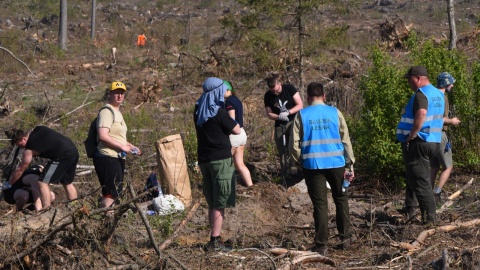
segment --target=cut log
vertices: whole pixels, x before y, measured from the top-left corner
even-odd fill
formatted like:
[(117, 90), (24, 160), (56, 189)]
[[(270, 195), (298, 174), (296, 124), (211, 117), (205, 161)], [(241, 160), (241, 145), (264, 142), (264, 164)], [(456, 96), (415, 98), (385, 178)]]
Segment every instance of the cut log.
[(439, 214), (443, 212), (451, 206), (454, 202), (453, 200), (459, 196), (464, 191), (472, 185), (474, 181), (474, 177), (467, 182), (467, 183), (454, 193), (448, 197), (448, 201), (443, 204), (440, 209), (437, 210), (436, 213)]
[(475, 226), (480, 225), (480, 219), (476, 219), (467, 222), (456, 224), (441, 226), (434, 229), (425, 230), (420, 233), (416, 240), (412, 243), (399, 243), (398, 246), (409, 251), (414, 251), (420, 249), (421, 245), (421, 244), (425, 242), (426, 238), (432, 235), (437, 232), (448, 232), (461, 228), (466, 228)]
[(288, 250), (283, 248), (275, 248), (270, 250), (271, 253), (278, 256), (279, 255), (290, 254), (288, 255), (294, 256), (291, 261), (283, 266), (278, 268), (282, 270), (292, 269), (292, 266), (299, 264), (318, 262), (326, 264), (331, 266), (335, 266), (335, 262), (327, 257), (326, 257), (315, 252), (307, 251)]

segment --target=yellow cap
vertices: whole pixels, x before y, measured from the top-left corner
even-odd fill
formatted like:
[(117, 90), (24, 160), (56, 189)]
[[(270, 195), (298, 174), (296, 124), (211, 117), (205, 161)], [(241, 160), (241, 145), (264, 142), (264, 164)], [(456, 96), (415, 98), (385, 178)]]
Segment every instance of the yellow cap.
[(113, 91), (114, 90), (121, 89), (125, 91), (126, 91), (126, 89), (125, 85), (121, 82), (113, 82), (111, 86), (111, 90)]

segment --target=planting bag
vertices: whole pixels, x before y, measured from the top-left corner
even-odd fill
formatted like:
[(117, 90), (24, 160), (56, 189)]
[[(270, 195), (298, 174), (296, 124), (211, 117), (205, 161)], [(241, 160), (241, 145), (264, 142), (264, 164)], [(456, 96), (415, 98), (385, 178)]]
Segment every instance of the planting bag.
[(187, 164), (182, 141), (180, 134), (176, 134), (159, 139), (155, 144), (157, 152), (157, 160), (159, 171), (158, 177), (159, 175), (160, 184), (163, 190), (164, 194), (171, 194), (177, 197), (183, 204), (187, 208), (192, 202), (190, 182), (187, 169)]
[(160, 195), (160, 196), (153, 199), (152, 202), (154, 208), (156, 213), (159, 215), (167, 215), (182, 211), (184, 210), (184, 206), (180, 200), (176, 197), (173, 195), (169, 194), (167, 195)]

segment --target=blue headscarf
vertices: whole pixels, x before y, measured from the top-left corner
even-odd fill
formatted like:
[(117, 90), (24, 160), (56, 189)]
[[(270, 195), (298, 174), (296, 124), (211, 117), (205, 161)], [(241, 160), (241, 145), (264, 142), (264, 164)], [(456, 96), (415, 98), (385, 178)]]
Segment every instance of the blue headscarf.
[(206, 79), (202, 86), (204, 92), (201, 97), (197, 100), (196, 104), (198, 107), (196, 114), (198, 117), (196, 124), (201, 127), (210, 118), (216, 116), (218, 109), (224, 107), (224, 95), (228, 88), (220, 78), (211, 77)]

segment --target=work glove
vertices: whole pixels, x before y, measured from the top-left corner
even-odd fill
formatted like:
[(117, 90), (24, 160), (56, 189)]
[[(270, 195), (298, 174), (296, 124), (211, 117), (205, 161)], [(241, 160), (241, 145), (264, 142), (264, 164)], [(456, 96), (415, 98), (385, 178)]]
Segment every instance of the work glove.
[(6, 190), (11, 188), (11, 186), (9, 182), (7, 181), (3, 183), (1, 187), (2, 190)]
[(281, 112), (279, 115), (279, 120), (281, 121), (288, 122), (289, 120), (288, 116), (289, 114), (288, 110), (287, 112)]

